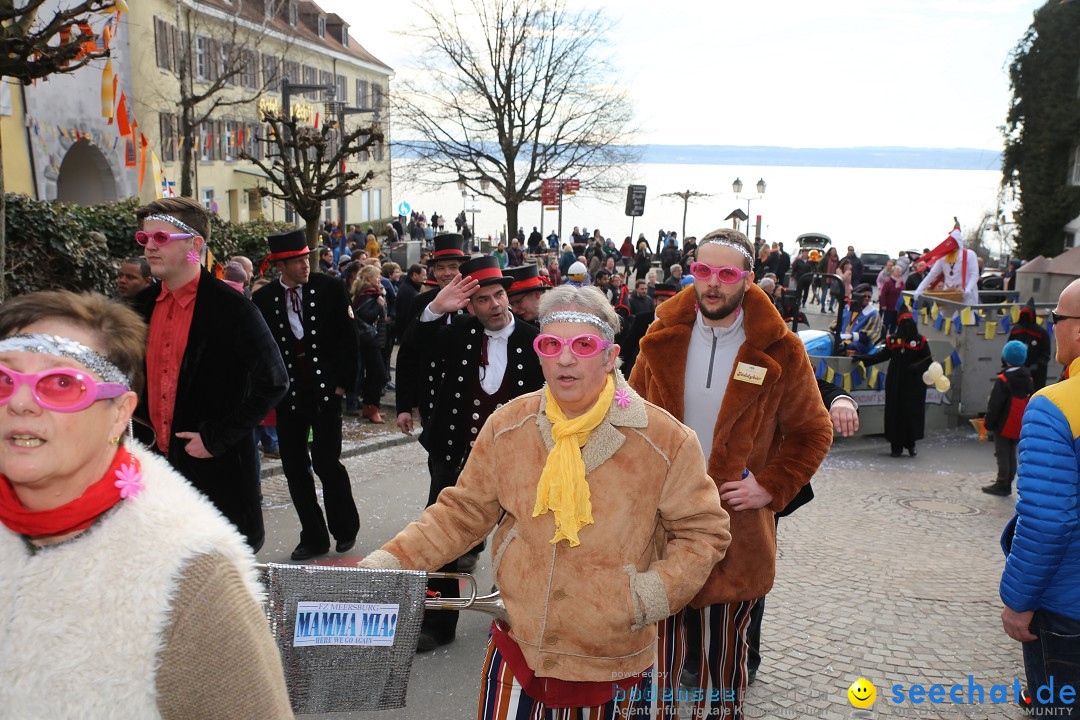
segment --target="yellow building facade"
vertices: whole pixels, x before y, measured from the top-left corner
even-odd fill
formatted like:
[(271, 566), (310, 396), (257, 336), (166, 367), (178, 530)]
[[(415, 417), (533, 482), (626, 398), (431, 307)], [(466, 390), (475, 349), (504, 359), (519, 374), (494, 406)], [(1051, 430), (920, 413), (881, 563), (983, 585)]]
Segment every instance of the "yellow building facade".
[[(281, 108), (283, 77), (293, 84), (332, 86), (332, 94), (317, 89), (290, 93), (289, 101), (295, 115), (310, 125), (321, 124), (344, 104), (346, 129), (378, 122), (386, 140), (347, 162), (347, 167), (362, 174), (373, 170), (375, 178), (366, 190), (324, 207), (324, 220), (363, 224), (391, 215), (390, 152), (386, 103), (393, 71), (358, 44), (343, 19), (306, 0), (140, 0), (128, 3), (127, 14), (93, 18), (94, 31), (111, 36), (110, 58), (26, 88), (9, 85), (10, 115), (2, 116), (4, 175), (8, 191), (22, 191), (41, 199), (89, 203), (138, 196), (144, 201), (182, 191), (182, 154), (187, 142), (192, 150), (192, 196), (224, 219), (241, 222), (260, 218), (301, 222), (283, 202), (260, 197), (258, 187), (269, 187), (267, 179), (253, 163), (239, 159), (242, 151), (264, 158), (266, 125), (260, 121), (260, 107)], [(193, 106), (192, 117), (202, 120), (186, 138), (181, 131), (181, 64), (191, 68), (186, 79), (186, 97), (208, 96)]]

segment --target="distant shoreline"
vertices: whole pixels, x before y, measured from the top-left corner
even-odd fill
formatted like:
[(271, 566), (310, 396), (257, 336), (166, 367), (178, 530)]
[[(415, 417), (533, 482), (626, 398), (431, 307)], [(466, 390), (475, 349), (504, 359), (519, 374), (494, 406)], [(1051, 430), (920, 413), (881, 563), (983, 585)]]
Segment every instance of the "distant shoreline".
[(988, 171), (1001, 169), (1002, 153), (997, 151), (961, 148), (946, 149), (938, 148), (874, 147), (839, 148), (796, 148), (761, 146), (679, 145), (643, 145), (641, 163), (819, 167), (877, 168), (886, 169), (935, 169)]
[[(640, 163), (645, 164), (814, 167), (997, 171), (1001, 169), (1002, 155), (1000, 151), (966, 148), (853, 147), (849, 148), (799, 148), (767, 146), (693, 145), (637, 145), (641, 153)], [(416, 156), (395, 143), (391, 149), (394, 159), (410, 159)]]

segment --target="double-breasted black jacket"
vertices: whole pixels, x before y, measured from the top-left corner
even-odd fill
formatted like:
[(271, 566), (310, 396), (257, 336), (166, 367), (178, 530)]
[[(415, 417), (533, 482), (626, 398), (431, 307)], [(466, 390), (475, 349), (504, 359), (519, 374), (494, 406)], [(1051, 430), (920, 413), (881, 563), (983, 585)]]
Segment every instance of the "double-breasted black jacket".
[[(203, 269), (200, 276), (189, 334), (179, 373), (172, 424), (173, 437), (168, 442), (168, 460), (184, 477), (203, 493), (244, 533), (253, 546), (261, 545), (263, 534), (253, 430), (287, 392), (288, 384), (285, 366), (261, 314), (248, 299)], [(162, 285), (155, 283), (138, 294), (132, 304), (149, 325)], [(191, 457), (184, 448), (188, 441), (176, 437), (176, 432), (198, 432), (207, 451), (214, 457), (206, 459)], [(149, 425), (148, 390), (144, 386), (135, 415)], [(156, 448), (148, 433), (140, 433), (140, 439)]]
[[(473, 315), (462, 314), (448, 325), (442, 319), (432, 322), (415, 322), (408, 332), (410, 341), (433, 348), (437, 388), (432, 413), (419, 438), (420, 442), (436, 460), (460, 466), (468, 455), (472, 442), (487, 416), (476, 417), (478, 408), (484, 404), (475, 397), (481, 358), (481, 346), (484, 328)], [(505, 390), (507, 400), (539, 389), (545, 384), (541, 366), (532, 344), (539, 331), (535, 326), (515, 319), (514, 329), (507, 342), (507, 364), (501, 388)]]
[[(316, 406), (340, 403), (340, 398), (334, 394), (337, 387), (352, 388), (356, 379), (358, 359), (358, 333), (344, 285), (340, 280), (321, 273), (312, 273), (300, 292), (304, 338), (298, 341), (293, 334), (288, 319), (286, 289), (279, 280), (271, 282), (254, 293), (252, 299), (266, 320), (287, 370), (291, 387), (278, 406), (280, 411), (297, 411), (311, 407), (312, 400)], [(306, 367), (311, 375), (305, 380), (298, 375)], [(304, 387), (309, 387), (312, 395), (303, 398)], [(302, 347), (305, 358), (297, 358), (298, 347)]]
[[(396, 410), (398, 414), (411, 412), (414, 407), (418, 408), (422, 424), (428, 424), (438, 391), (439, 379), (437, 372), (438, 361), (427, 333), (410, 332), (420, 323), (419, 317), (438, 294), (439, 289), (431, 289), (419, 294), (411, 301), (409, 314), (404, 317), (399, 311), (398, 322), (403, 323), (402, 338), (397, 357), (396, 372)], [(448, 324), (445, 316), (431, 325)], [(464, 316), (464, 312), (458, 311), (457, 316)]]

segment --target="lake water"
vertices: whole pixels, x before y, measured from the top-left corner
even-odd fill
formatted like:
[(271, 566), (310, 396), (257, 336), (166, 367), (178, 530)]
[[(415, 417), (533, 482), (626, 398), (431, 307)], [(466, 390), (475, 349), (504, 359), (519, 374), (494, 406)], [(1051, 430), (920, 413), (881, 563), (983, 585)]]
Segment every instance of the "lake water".
[[(934, 247), (946, 237), (957, 215), (965, 233), (995, 208), (1000, 171), (979, 170), (892, 169), (828, 167), (743, 166), (644, 163), (631, 166), (628, 183), (647, 185), (645, 213), (634, 222), (634, 237), (642, 231), (655, 247), (658, 228), (682, 232), (683, 200), (658, 197), (665, 193), (688, 190), (713, 194), (689, 202), (685, 232), (699, 237), (711, 230), (732, 224), (723, 219), (738, 207), (747, 212), (747, 199), (737, 200), (730, 186), (737, 176), (743, 181), (745, 194), (752, 194), (749, 213), (752, 224), (757, 215), (762, 215), (762, 237), (770, 241), (783, 241), (789, 249), (798, 235), (807, 232), (825, 233), (843, 250), (851, 243), (860, 252), (884, 252), (894, 255), (899, 249)], [(631, 219), (624, 214), (625, 192), (603, 198), (584, 186), (576, 196), (564, 199), (562, 236), (567, 237), (575, 225), (595, 229), (620, 244), (631, 231)], [(453, 217), (473, 200), (465, 200), (453, 182), (434, 191), (415, 187), (395, 177), (393, 187), (393, 207), (406, 200), (414, 210), (444, 214), (451, 228)], [(492, 200), (477, 198), (476, 230), (480, 236), (496, 235), (506, 221), (504, 209)], [(530, 203), (521, 207), (519, 221), (528, 235), (533, 225), (541, 226), (540, 203)], [(546, 211), (543, 218), (544, 236), (557, 224), (558, 212)], [(755, 187), (760, 178), (767, 182), (766, 194), (758, 200)], [(413, 160), (395, 159), (395, 167), (400, 169)]]

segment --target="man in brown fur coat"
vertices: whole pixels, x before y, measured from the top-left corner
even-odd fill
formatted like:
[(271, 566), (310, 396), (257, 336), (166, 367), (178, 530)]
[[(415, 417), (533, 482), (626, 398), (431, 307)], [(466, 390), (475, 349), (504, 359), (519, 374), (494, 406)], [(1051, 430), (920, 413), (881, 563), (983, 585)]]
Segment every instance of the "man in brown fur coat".
[[(788, 329), (766, 294), (753, 284), (753, 247), (741, 232), (721, 228), (699, 241), (698, 261), (691, 265), (695, 292), (683, 292), (657, 309), (657, 319), (640, 343), (640, 353), (628, 382), (643, 398), (662, 407), (696, 431), (725, 510), (730, 514), (732, 542), (725, 557), (714, 567), (707, 582), (687, 608), (659, 625), (658, 697), (662, 697), (665, 684), (678, 688), (680, 681), (702, 691), (691, 693), (691, 704), (718, 717), (739, 718), (746, 685), (746, 630), (754, 603), (769, 592), (775, 576), (776, 551), (774, 513), (781, 511), (810, 479), (831, 446), (832, 428), (803, 345)], [(663, 717), (676, 717), (674, 706)]]

